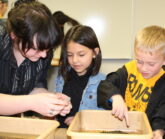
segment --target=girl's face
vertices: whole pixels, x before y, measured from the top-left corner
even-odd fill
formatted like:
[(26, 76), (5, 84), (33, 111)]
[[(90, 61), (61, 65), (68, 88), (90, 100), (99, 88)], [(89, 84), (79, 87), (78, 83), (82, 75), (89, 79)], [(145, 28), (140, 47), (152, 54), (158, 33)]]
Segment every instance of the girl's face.
[(137, 61), (137, 67), (139, 71), (145, 79), (148, 79), (153, 77), (159, 73), (162, 67), (165, 63), (165, 59), (162, 53), (159, 52), (161, 51), (156, 51), (151, 54), (149, 53), (144, 52), (138, 49), (136, 49), (135, 53), (135, 57)]
[(30, 49), (26, 52), (24, 56), (33, 62), (36, 62), (37, 61), (41, 58), (45, 58), (47, 55), (47, 50), (43, 50), (43, 51), (36, 50), (31, 48), (32, 49)]
[(26, 53), (22, 55), (27, 58), (33, 62), (35, 62), (39, 60), (41, 58), (45, 58), (47, 55), (48, 50), (42, 50), (44, 51), (37, 50), (36, 35), (35, 35), (33, 40), (34, 48), (31, 48), (27, 51), (25, 50)]
[(29, 50), (25, 49), (25, 53), (24, 53), (21, 51), (20, 50), (22, 49), (22, 45), (21, 41), (17, 47), (17, 43), (15, 43), (17, 39), (16, 35), (12, 32), (11, 31), (10, 36), (11, 38), (16, 46), (15, 45), (16, 48), (19, 47), (19, 53), (21, 53), (21, 55), (25, 58), (27, 58), (33, 62), (35, 62), (39, 60), (41, 58), (45, 58), (47, 55), (48, 50), (44, 50), (42, 51), (36, 49), (38, 48), (37, 45), (36, 39), (37, 35), (34, 36), (33, 41), (34, 48), (30, 48)]
[(76, 71), (79, 76), (84, 75), (87, 71), (88, 68), (91, 64), (94, 57), (95, 59), (96, 54), (98, 54), (99, 50), (99, 48), (95, 48), (95, 50), (94, 51), (85, 46), (75, 42), (71, 41), (70, 41), (67, 46), (67, 53), (68, 61), (71, 67)]

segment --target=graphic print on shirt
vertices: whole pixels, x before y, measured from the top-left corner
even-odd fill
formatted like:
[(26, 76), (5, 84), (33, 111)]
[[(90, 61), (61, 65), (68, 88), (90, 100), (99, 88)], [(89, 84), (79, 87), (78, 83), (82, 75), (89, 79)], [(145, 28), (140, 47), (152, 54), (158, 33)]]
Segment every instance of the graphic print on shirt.
[(152, 88), (155, 84), (158, 79), (164, 74), (164, 71), (162, 69), (159, 74), (149, 79), (144, 79), (140, 72), (139, 73), (136, 66), (136, 62), (135, 60), (130, 62), (125, 65), (128, 73), (127, 86), (125, 96), (126, 103), (128, 107), (129, 110), (134, 111), (140, 111), (145, 112), (148, 103), (151, 95), (152, 93)]

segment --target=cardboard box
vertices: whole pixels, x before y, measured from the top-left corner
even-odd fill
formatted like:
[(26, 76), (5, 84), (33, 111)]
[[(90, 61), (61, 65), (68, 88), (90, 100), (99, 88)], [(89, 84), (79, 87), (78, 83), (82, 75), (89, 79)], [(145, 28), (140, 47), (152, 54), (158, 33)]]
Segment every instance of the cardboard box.
[(54, 120), (35, 119), (29, 118), (24, 118), (12, 117), (8, 117), (0, 116), (0, 139), (54, 139), (55, 137), (54, 133), (56, 128), (59, 126), (59, 122), (58, 122)]
[(77, 113), (74, 119), (68, 129), (67, 134), (69, 136), (71, 136), (71, 139), (151, 139), (152, 135), (152, 131), (147, 117), (145, 113), (141, 112), (129, 112), (128, 114), (130, 126), (128, 128), (126, 125), (125, 120), (122, 121), (114, 117), (111, 113), (111, 111), (103, 110), (84, 110), (82, 111)]

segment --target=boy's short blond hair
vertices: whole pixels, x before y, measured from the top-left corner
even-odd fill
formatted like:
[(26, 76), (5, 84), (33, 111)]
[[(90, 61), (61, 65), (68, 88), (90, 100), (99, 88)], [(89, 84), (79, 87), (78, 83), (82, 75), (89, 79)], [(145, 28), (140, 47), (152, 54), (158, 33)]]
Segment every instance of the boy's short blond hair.
[(138, 32), (135, 39), (134, 47), (135, 51), (137, 49), (143, 50), (142, 51), (151, 53), (157, 50), (159, 50), (165, 57), (165, 28), (158, 26), (151, 26), (147, 27), (143, 29)]

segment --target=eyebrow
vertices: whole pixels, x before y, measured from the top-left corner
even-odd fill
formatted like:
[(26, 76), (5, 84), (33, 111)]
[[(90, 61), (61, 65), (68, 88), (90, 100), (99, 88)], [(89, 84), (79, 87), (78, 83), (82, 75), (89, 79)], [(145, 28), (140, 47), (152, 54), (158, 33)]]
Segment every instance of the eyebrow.
[[(148, 61), (145, 63), (157, 63), (157, 61)], [(143, 60), (137, 59), (136, 60), (144, 62)]]
[[(82, 50), (75, 53), (81, 53), (86, 51)], [(73, 53), (74, 52), (66, 51), (69, 53)]]

